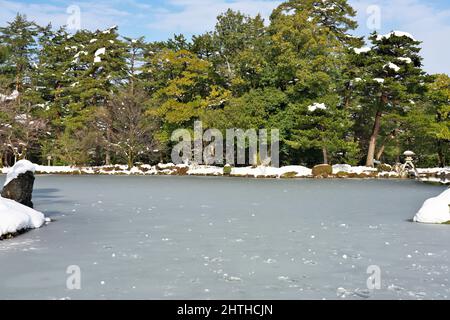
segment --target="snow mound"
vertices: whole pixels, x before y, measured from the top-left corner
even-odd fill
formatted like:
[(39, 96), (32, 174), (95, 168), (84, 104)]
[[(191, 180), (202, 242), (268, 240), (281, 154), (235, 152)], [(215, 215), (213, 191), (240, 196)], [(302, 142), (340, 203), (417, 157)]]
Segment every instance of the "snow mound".
[(443, 192), (443, 193), (436, 197), (426, 200), (420, 210), (418, 211), (413, 220), (416, 222), (425, 223), (445, 223), (450, 221), (450, 207), (449, 209), (450, 201), (450, 188)]
[(295, 177), (306, 177), (312, 175), (312, 170), (308, 168), (301, 166), (286, 166), (278, 168), (274, 167), (259, 166), (257, 167), (234, 167), (231, 172), (231, 176), (239, 176), (246, 177), (244, 176), (263, 177), (272, 177), (274, 176), (279, 178), (284, 174), (291, 173), (295, 173)]
[(36, 165), (31, 162), (27, 160), (20, 160), (8, 171), (6, 180), (4, 184), (4, 186), (8, 185), (9, 183), (10, 182), (16, 178), (21, 174), (25, 173), (28, 171), (30, 171), (34, 173), (36, 169)]
[(333, 172), (333, 174), (336, 174), (340, 172), (351, 173), (357, 174), (378, 172), (376, 171), (378, 171), (376, 168), (363, 166), (353, 166), (346, 164), (336, 164), (332, 166)]
[(11, 233), (15, 233), (19, 231), (28, 229), (37, 228), (41, 227), (46, 221), (48, 221), (42, 213), (11, 200), (0, 197), (0, 237), (7, 234)]

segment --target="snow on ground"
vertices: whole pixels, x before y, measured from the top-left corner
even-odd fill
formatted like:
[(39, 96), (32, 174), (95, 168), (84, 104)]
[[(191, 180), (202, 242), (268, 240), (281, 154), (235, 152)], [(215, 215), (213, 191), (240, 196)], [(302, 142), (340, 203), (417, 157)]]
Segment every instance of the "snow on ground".
[(284, 174), (289, 173), (295, 173), (295, 177), (302, 177), (311, 176), (311, 169), (301, 166), (287, 166), (278, 168), (272, 167), (266, 167), (261, 166), (257, 167), (240, 167), (232, 168), (231, 175), (236, 176), (252, 176), (256, 177), (263, 176), (268, 176), (272, 177), (273, 176), (280, 177)]
[(14, 179), (18, 177), (19, 175), (28, 172), (26, 171), (30, 171), (34, 173), (36, 169), (36, 165), (31, 162), (27, 160), (19, 160), (7, 173), (7, 177), (5, 182), (4, 185), (5, 186)]
[[(47, 166), (35, 165), (35, 172), (38, 174), (72, 174), (131, 175), (182, 175), (203, 176), (207, 175), (216, 176), (222, 176), (224, 173), (223, 167), (208, 165), (188, 164), (160, 163), (154, 166), (147, 164), (142, 164), (129, 169), (127, 165), (115, 165), (92, 167), (62, 166)], [(228, 176), (245, 177), (267, 177), (271, 178), (295, 177), (312, 177), (312, 170), (306, 167), (293, 165), (278, 168), (265, 166), (251, 167), (232, 167), (231, 172)], [(346, 164), (336, 164), (332, 166), (333, 168), (333, 174), (344, 173), (356, 175), (361, 175), (365, 177), (396, 178), (400, 178), (400, 174), (396, 171), (388, 171), (378, 172), (377, 168), (362, 166), (353, 166)], [(450, 183), (450, 167), (444, 168), (419, 168), (418, 170), (421, 181), (440, 183), (446, 184)], [(13, 169), (9, 168), (0, 168), (0, 173), (8, 173)]]
[(346, 164), (337, 164), (332, 166), (333, 170), (333, 174), (336, 174), (340, 172), (351, 173), (355, 174), (370, 173), (371, 173), (379, 171), (375, 168), (363, 166), (353, 166)]
[(187, 174), (190, 175), (222, 175), (223, 173), (223, 169), (222, 167), (210, 166), (191, 166), (188, 171)]
[(436, 197), (426, 200), (423, 205), (414, 218), (414, 222), (429, 223), (443, 223), (450, 222), (450, 189), (448, 189)]
[(42, 213), (11, 200), (0, 197), (0, 237), (8, 234), (12, 234), (23, 230), (41, 227), (46, 221), (45, 217)]
[(445, 167), (443, 168), (418, 168), (417, 170), (419, 174), (421, 180), (424, 181), (437, 183), (448, 184), (450, 183), (450, 179), (448, 178), (450, 175), (450, 167)]

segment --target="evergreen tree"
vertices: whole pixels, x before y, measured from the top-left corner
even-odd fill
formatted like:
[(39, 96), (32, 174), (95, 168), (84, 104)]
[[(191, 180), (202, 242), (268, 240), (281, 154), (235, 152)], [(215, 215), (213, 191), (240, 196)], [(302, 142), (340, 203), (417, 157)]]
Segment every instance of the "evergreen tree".
[[(322, 163), (328, 163), (331, 158), (336, 159), (338, 155), (354, 155), (356, 149), (351, 136), (347, 135), (352, 125), (349, 113), (339, 96), (338, 92), (342, 85), (341, 61), (345, 55), (345, 50), (354, 39), (345, 32), (357, 26), (350, 18), (354, 15), (354, 11), (343, 1), (332, 2), (322, 1), (289, 1), (280, 5), (271, 16), (271, 24), (268, 31), (271, 36), (272, 49), (268, 58), (271, 72), (269, 78), (276, 87), (287, 93), (290, 101), (285, 118), (290, 117), (294, 121), (282, 121), (283, 140), (294, 149), (301, 149), (320, 150), (322, 155)], [(323, 110), (316, 110), (319, 105)], [(345, 43), (342, 39), (349, 40)]]
[(5, 27), (0, 28), (0, 40), (4, 48), (3, 53), (7, 52), (7, 54), (3, 56), (4, 61), (1, 66), (0, 70), (3, 77), (7, 76), (9, 83), (9, 87), (12, 88), (20, 93), (24, 92), (30, 79), (29, 78), (33, 63), (35, 63), (37, 50), (36, 38), (40, 29), (34, 22), (28, 21), (25, 15), (17, 14), (14, 20)]
[(356, 80), (361, 96), (361, 105), (373, 120), (373, 124), (368, 141), (366, 165), (373, 167), (377, 143), (382, 127), (382, 119), (384, 115), (399, 112), (406, 112), (413, 106), (411, 102), (421, 97), (425, 90), (425, 74), (422, 69), (419, 44), (411, 35), (401, 32), (392, 32), (384, 36), (373, 33), (370, 38), (371, 48), (360, 50), (356, 49), (353, 55), (354, 63), (362, 73)]

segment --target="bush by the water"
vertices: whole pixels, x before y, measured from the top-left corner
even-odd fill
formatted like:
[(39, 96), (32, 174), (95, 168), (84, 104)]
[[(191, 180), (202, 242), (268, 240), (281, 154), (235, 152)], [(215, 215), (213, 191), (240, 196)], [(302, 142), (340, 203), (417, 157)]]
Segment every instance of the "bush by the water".
[(225, 165), (223, 169), (223, 175), (230, 175), (232, 170), (232, 167), (229, 165)]
[(312, 175), (315, 177), (327, 177), (330, 175), (332, 175), (333, 170), (331, 165), (325, 164), (320, 164), (322, 165), (317, 165), (313, 167), (312, 171)]
[(381, 164), (377, 167), (378, 172), (388, 172), (392, 171), (392, 166), (388, 164), (383, 163)]
[(285, 172), (287, 173), (283, 173), (281, 176), (281, 178), (295, 178), (297, 176), (297, 172)]

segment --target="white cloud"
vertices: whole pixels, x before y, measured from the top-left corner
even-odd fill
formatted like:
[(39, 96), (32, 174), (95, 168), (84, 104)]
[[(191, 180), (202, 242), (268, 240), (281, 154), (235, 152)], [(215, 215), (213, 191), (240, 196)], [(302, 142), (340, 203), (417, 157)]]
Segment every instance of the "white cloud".
[[(71, 0), (53, 1), (46, 3), (38, 2), (30, 3), (8, 0), (0, 0), (0, 25), (4, 25), (7, 21), (11, 21), (17, 12), (25, 13), (31, 19), (42, 25), (52, 22), (55, 27), (66, 24), (69, 16), (65, 10), (74, 3), (81, 7), (81, 27), (89, 29), (101, 29), (114, 25), (119, 25), (125, 34), (134, 36), (147, 35), (149, 40), (156, 39), (166, 39), (174, 33), (197, 34), (213, 29), (216, 22), (216, 16), (229, 8), (253, 15), (260, 13), (267, 20), (272, 10), (283, 0), (168, 0), (158, 5), (151, 1), (127, 0), (102, 0), (92, 1), (84, 0), (71, 2)], [(378, 4), (381, 8), (381, 32), (386, 33), (393, 30), (401, 30), (413, 34), (415, 38), (422, 41), (425, 69), (431, 73), (444, 72), (450, 74), (450, 10), (450, 6), (443, 10), (436, 7), (432, 0), (348, 0), (358, 12), (358, 19), (360, 26), (357, 33), (366, 35), (371, 32), (366, 25), (368, 17), (366, 11), (369, 6)]]
[(421, 54), (424, 58), (425, 69), (430, 73), (446, 73), (450, 74), (450, 41), (450, 8), (444, 10), (436, 8), (429, 2), (414, 0), (351, 0), (350, 2), (358, 11), (358, 20), (360, 25), (360, 29), (365, 35), (372, 31), (366, 28), (366, 8), (371, 5), (379, 5), (381, 8), (381, 28), (380, 32), (384, 33), (393, 30), (400, 30), (409, 32), (418, 40), (423, 42)]
[(225, 1), (227, 0), (168, 0), (167, 3), (178, 8), (173, 11), (168, 11), (155, 14), (154, 21), (147, 25), (150, 29), (168, 31), (172, 33), (181, 33), (196, 34), (211, 30), (215, 27), (216, 18), (220, 13), (224, 12), (229, 8), (254, 16), (260, 13), (264, 19), (268, 19), (273, 9), (281, 3), (281, 1), (247, 0)]
[[(4, 25), (7, 21), (11, 21), (17, 13), (25, 14), (30, 19), (41, 25), (46, 25), (51, 22), (55, 26), (67, 25), (69, 16), (70, 16), (65, 10), (74, 3), (70, 2), (66, 2), (62, 1), (58, 6), (54, 5), (38, 3), (25, 3), (0, 0), (0, 6), (2, 9), (0, 12), (0, 25)], [(124, 24), (130, 18), (131, 13), (119, 10), (111, 6), (109, 2), (97, 1), (98, 2), (86, 1), (75, 3), (81, 8), (81, 28), (89, 29), (91, 30), (104, 28), (116, 24)]]

